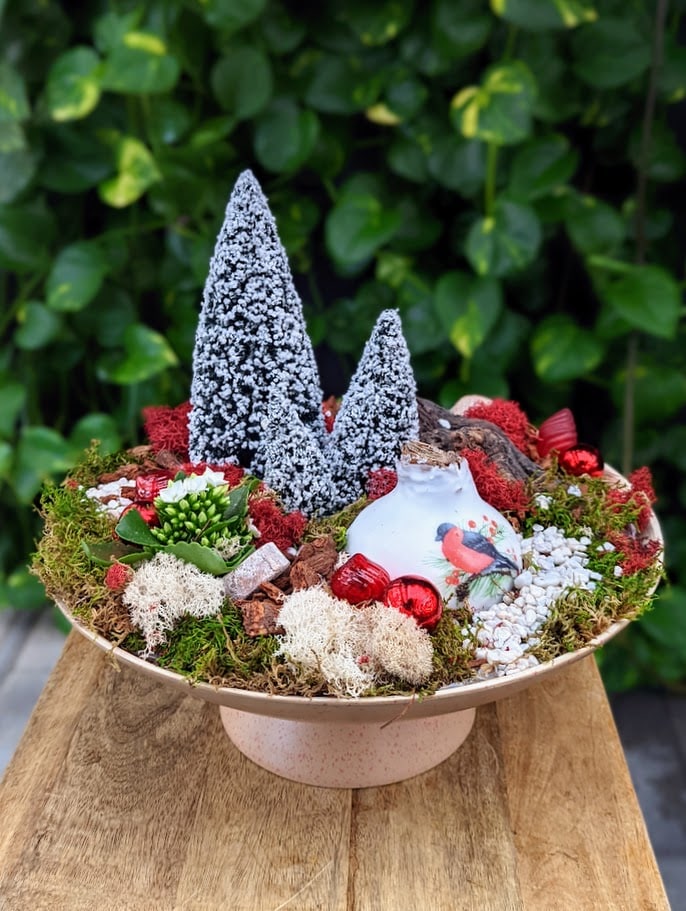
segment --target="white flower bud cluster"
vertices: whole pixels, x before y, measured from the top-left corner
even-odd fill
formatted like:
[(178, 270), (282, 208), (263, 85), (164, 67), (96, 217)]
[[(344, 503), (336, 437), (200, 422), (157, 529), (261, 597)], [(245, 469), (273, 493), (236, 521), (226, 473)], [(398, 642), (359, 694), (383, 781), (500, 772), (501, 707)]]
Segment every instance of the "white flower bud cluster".
[(167, 503), (179, 502), (191, 493), (203, 491), (210, 487), (226, 486), (225, 474), (207, 468), (202, 475), (192, 474), (176, 481), (170, 481), (166, 487), (161, 489), (159, 493), (160, 499)]
[(473, 636), (476, 640), (475, 656), (485, 662), (479, 669), (478, 677), (487, 677), (509, 675), (536, 665), (538, 660), (527, 652), (540, 641), (536, 634), (549, 616), (556, 601), (573, 589), (593, 591), (601, 574), (588, 569), (588, 549), (591, 543), (591, 538), (583, 534), (580, 538), (567, 537), (555, 526), (546, 528), (536, 524), (533, 536), (521, 541), (525, 567), (515, 579), (513, 590), (504, 594), (500, 602), (486, 609), (474, 612), (472, 624), (464, 633), (466, 637)]

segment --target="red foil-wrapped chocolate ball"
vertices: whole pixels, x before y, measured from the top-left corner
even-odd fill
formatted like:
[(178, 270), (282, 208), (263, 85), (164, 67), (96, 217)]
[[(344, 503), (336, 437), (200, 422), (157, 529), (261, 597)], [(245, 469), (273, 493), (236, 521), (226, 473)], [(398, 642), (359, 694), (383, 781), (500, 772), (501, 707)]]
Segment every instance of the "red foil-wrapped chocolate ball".
[(443, 609), (443, 599), (433, 583), (422, 577), (409, 575), (400, 577), (390, 582), (384, 593), (383, 601), (387, 606), (392, 607), (414, 618), (418, 625), (430, 632), (436, 627), (442, 615)]
[(382, 600), (384, 592), (391, 579), (385, 569), (367, 558), (362, 553), (355, 553), (341, 566), (333, 574), (330, 581), (331, 590), (336, 597), (354, 604), (369, 600)]

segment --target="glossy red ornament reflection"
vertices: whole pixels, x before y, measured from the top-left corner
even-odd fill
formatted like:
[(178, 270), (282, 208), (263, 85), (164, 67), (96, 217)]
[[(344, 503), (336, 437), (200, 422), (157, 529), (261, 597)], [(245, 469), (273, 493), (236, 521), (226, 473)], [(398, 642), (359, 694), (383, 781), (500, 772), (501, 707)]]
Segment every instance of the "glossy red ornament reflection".
[(569, 408), (563, 408), (543, 421), (538, 430), (537, 449), (540, 456), (544, 457), (552, 451), (562, 452), (576, 446), (578, 441), (576, 425), (572, 412)]
[(570, 474), (577, 476), (585, 474), (596, 477), (602, 475), (604, 465), (600, 454), (597, 448), (586, 445), (580, 445), (569, 449), (559, 455), (558, 464), (566, 471)]
[(122, 512), (120, 518), (124, 516), (128, 512), (133, 509), (137, 510), (148, 526), (155, 526), (159, 524), (159, 519), (155, 508), (151, 505), (135, 503), (127, 506)]
[(382, 600), (385, 589), (390, 581), (390, 577), (384, 568), (367, 558), (362, 553), (355, 553), (341, 566), (333, 574), (330, 581), (331, 590), (336, 597), (354, 604), (369, 600)]
[(168, 484), (170, 478), (169, 474), (160, 472), (161, 473), (151, 473), (138, 476), (135, 481), (136, 495), (136, 501), (143, 503), (151, 503)]
[(443, 608), (443, 601), (440, 594), (434, 585), (427, 579), (418, 576), (406, 575), (391, 581), (385, 590), (383, 600), (385, 604), (413, 617), (419, 626), (430, 632), (434, 629), (442, 616)]

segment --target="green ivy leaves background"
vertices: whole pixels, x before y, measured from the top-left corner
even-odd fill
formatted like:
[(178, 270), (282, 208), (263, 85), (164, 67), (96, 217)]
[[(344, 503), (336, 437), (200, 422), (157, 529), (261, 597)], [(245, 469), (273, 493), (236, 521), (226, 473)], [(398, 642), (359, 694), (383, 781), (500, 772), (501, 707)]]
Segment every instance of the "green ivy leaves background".
[(680, 140), (686, 93), (686, 45), (679, 39), (685, 1), (662, 2), (607, 0), (429, 0), (354, 0), (299, 4), (283, 0), (166, 0), (83, 3), (0, 3), (0, 255), (3, 335), (0, 362), (1, 604), (40, 604), (43, 593), (24, 568), (40, 526), (33, 506), (41, 484), (66, 472), (92, 437), (110, 450), (139, 440), (141, 405), (187, 399), (192, 347), (201, 291), (223, 210), (237, 173), (251, 166), (267, 192), (303, 296), (310, 332), (319, 349), (329, 392), (340, 394), (380, 308), (399, 307), (422, 393), (447, 404), (468, 391), (516, 398), (536, 422), (566, 404), (575, 409), (583, 435), (621, 469), (649, 462), (661, 497), (660, 514), (667, 533), (670, 583), (654, 612), (624, 634), (622, 653), (605, 650), (604, 671), (615, 686), (686, 679), (686, 648), (647, 649), (686, 607), (683, 563), (686, 382), (683, 354), (683, 222), (680, 205), (686, 161)]

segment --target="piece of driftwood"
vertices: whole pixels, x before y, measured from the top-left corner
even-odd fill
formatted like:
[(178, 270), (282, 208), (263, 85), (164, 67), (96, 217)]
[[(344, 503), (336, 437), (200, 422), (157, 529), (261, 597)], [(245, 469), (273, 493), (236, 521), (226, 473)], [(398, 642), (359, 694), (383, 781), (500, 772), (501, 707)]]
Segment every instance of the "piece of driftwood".
[(429, 400), (417, 398), (420, 425), (419, 436), (420, 440), (448, 451), (458, 451), (465, 448), (482, 449), (491, 461), (497, 465), (501, 475), (511, 480), (524, 480), (540, 473), (541, 468), (515, 447), (504, 432), (500, 428), (488, 421), (468, 418), (454, 413)]

